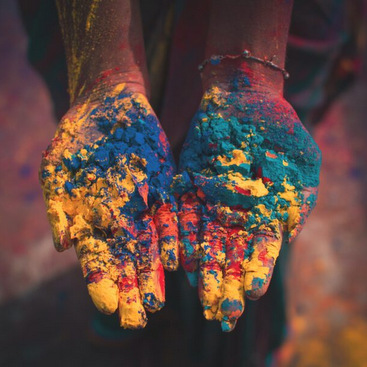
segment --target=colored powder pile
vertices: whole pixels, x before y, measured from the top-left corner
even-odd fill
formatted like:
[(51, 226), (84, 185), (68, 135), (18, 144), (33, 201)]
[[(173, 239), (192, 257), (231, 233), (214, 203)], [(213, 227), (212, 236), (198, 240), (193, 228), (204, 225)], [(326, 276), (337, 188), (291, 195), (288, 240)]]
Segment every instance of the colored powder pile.
[(127, 93), (122, 85), (117, 87), (112, 94), (96, 105), (88, 102), (80, 107), (72, 118), (64, 118), (54, 140), (45, 155), (41, 176), (49, 218), (53, 228), (55, 243), (61, 250), (69, 247), (74, 243), (90, 293), (95, 304), (102, 312), (113, 313), (118, 306), (122, 326), (132, 328), (145, 326), (146, 320), (144, 307), (152, 312), (160, 309), (164, 303), (164, 275), (161, 260), (167, 269), (172, 270), (177, 267), (177, 224), (174, 200), (168, 192), (174, 171), (174, 164), (165, 135), (147, 101), (142, 95)]

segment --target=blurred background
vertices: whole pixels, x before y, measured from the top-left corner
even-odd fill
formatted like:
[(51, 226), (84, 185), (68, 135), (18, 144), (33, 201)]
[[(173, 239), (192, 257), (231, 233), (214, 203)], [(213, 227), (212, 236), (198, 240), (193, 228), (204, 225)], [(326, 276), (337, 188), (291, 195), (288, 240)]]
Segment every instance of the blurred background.
[[(111, 322), (97, 315), (90, 300), (73, 250), (60, 254), (54, 250), (38, 178), (41, 154), (53, 136), (58, 120), (67, 109), (65, 66), (54, 6), (51, 1), (30, 1), (0, 0), (0, 214), (0, 366), (80, 366), (114, 365), (129, 366), (264, 366), (367, 366), (367, 92), (366, 5), (364, 1), (351, 1), (342, 6), (343, 1), (301, 2), (295, 9), (288, 49), (288, 68), (293, 78), (286, 87), (287, 96), (314, 136), (323, 153), (319, 201), (304, 230), (280, 264), (284, 270), (281, 310), (250, 304), (244, 325), (237, 328), (244, 333), (250, 323), (261, 323), (265, 311), (274, 317), (282, 336), (270, 349), (261, 346), (263, 340), (271, 338), (267, 332), (258, 333), (256, 338), (221, 335), (216, 326), (207, 327), (201, 316), (182, 316), (178, 310), (183, 309), (187, 315), (201, 309), (194, 291), (181, 283), (182, 274), (173, 274), (168, 282), (168, 304), (160, 314), (151, 316), (147, 327), (144, 331), (118, 333)], [(164, 98), (153, 96), (153, 101), (175, 150), (179, 150), (186, 128), (180, 131), (167, 122), (182, 109), (179, 103), (190, 90), (189, 107), (179, 115), (182, 120), (189, 121), (200, 97), (200, 81), (197, 76), (189, 81), (187, 75), (194, 75), (203, 47), (200, 37), (204, 32), (195, 27), (203, 18), (199, 16), (205, 7), (188, 0), (189, 6), (183, 10), (166, 6), (167, 1), (157, 1), (167, 7), (163, 13), (142, 6), (144, 21), (151, 15), (157, 20), (154, 24), (145, 21), (145, 38), (153, 89), (166, 94)], [(323, 3), (324, 8), (318, 7), (321, 23), (329, 26), (330, 32), (312, 26), (320, 24), (308, 14), (315, 3)], [(186, 41), (181, 39), (188, 21), (193, 29)], [(181, 296), (170, 301), (179, 282)], [(37, 36), (47, 46), (35, 47)], [(196, 322), (203, 325), (199, 332), (190, 325)], [(244, 353), (249, 356), (245, 365), (236, 362), (245, 360)], [(310, 31), (306, 32), (301, 22), (306, 22)], [(169, 72), (165, 79), (161, 73), (168, 68)], [(161, 47), (151, 47), (157, 41)], [(173, 32), (172, 40), (167, 29)]]

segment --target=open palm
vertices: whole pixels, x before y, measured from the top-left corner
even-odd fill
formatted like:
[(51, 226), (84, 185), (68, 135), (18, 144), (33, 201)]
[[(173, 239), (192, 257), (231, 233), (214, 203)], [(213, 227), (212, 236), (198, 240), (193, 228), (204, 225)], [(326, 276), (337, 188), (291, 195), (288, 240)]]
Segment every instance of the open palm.
[(175, 187), (180, 200), (179, 216), (181, 243), (181, 260), (191, 283), (199, 285), (199, 294), (204, 310), (204, 316), (208, 319), (219, 319), (225, 332), (232, 330), (244, 309), (246, 295), (252, 299), (257, 299), (265, 293), (268, 287), (283, 239), (289, 241), (297, 235), (315, 204), (321, 158), (319, 149), (299, 120), (292, 107), (280, 96), (269, 91), (238, 88), (238, 84), (234, 83), (231, 87), (214, 86), (204, 94), (200, 107), (193, 120), (180, 159), (179, 174), (175, 180)]
[(148, 102), (142, 94), (130, 92), (122, 83), (100, 98), (91, 98), (71, 108), (61, 121), (54, 139), (44, 155), (40, 176), (56, 248), (61, 251), (74, 245), (93, 301), (99, 310), (109, 314), (118, 309), (122, 326), (128, 328), (144, 327), (146, 323), (145, 309), (154, 312), (163, 307), (165, 299), (163, 266), (169, 270), (177, 269), (178, 262), (176, 206), (168, 190), (174, 173), (174, 165), (166, 136)]

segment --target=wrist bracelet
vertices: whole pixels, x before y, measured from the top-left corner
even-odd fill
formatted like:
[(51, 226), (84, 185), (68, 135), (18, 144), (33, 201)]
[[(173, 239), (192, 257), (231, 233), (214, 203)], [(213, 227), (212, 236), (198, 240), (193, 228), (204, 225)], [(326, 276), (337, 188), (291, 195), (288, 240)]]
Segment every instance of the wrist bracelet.
[(235, 55), (213, 55), (209, 58), (204, 60), (198, 67), (199, 72), (201, 73), (207, 64), (217, 65), (221, 63), (222, 60), (227, 59), (237, 59), (242, 58), (248, 60), (254, 61), (262, 64), (267, 67), (271, 68), (282, 73), (284, 79), (288, 79), (290, 75), (286, 70), (282, 68), (277, 65), (272, 61), (275, 56), (269, 59), (262, 59), (252, 55), (250, 51), (245, 49), (241, 54)]

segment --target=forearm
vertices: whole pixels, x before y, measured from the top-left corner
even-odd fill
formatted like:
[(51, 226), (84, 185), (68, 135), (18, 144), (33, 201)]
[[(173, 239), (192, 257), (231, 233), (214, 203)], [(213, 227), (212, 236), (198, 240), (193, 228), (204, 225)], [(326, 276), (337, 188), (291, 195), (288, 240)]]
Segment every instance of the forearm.
[(138, 89), (147, 94), (148, 84), (143, 37), (142, 33), (139, 6), (139, 0), (56, 0), (67, 58), (69, 90), (71, 104), (82, 97), (92, 88), (104, 80), (117, 80), (136, 84)]
[[(253, 55), (262, 59), (269, 59), (273, 57), (273, 62), (284, 69), (286, 46), (293, 1), (257, 0), (230, 0), (226, 1), (212, 0), (211, 16), (206, 48), (206, 57), (208, 58), (212, 55), (238, 55), (246, 49), (250, 51)], [(260, 82), (268, 85), (280, 92), (283, 88), (283, 77), (282, 73), (254, 61), (241, 59), (233, 60), (224, 59), (219, 65), (208, 65), (203, 72), (203, 78), (204, 86), (216, 79), (220, 79), (236, 70), (242, 70), (252, 75)]]

